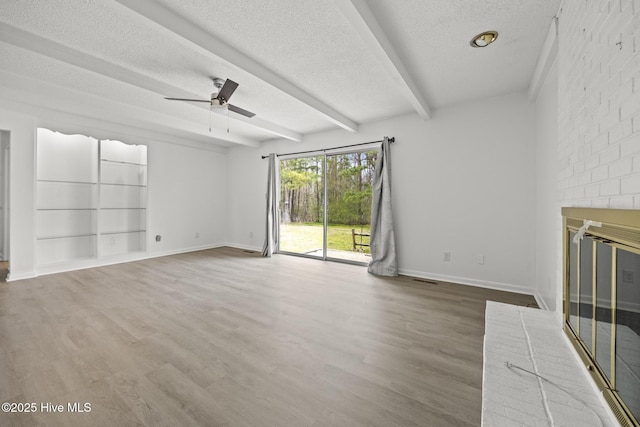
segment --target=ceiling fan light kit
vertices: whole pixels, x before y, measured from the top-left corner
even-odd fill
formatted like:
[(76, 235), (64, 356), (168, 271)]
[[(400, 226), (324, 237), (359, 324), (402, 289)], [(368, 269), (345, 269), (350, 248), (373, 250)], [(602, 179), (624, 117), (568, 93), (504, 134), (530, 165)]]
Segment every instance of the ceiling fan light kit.
[(475, 48), (480, 48), (485, 47), (492, 43), (497, 39), (498, 35), (498, 31), (486, 31), (479, 34), (472, 38), (470, 45)]
[(216, 103), (212, 102), (210, 109), (213, 112), (226, 115), (229, 110), (228, 108), (228, 104), (223, 104), (223, 105)]

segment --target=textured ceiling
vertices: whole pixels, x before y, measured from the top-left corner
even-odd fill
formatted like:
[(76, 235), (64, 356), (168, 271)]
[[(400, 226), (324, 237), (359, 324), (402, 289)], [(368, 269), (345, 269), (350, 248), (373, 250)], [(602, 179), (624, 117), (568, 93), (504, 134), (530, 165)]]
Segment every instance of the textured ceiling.
[[(412, 70), (417, 81), (431, 105), (435, 108), (525, 90), (530, 83), (543, 42), (553, 18), (557, 13), (560, 1), (551, 0), (455, 0), (439, 1), (405, 0), (401, 1), (369, 0), (369, 4), (376, 16), (384, 16), (380, 23), (387, 35), (392, 41), (406, 65)], [(495, 43), (484, 49), (471, 48), (468, 43), (475, 35), (488, 30), (498, 31), (499, 35)]]
[[(231, 2), (219, 0), (0, 0), (0, 100), (86, 116), (153, 130), (171, 130), (172, 134), (225, 146), (236, 144), (254, 145), (277, 136), (304, 141), (304, 134), (339, 127), (355, 129), (358, 124), (417, 111), (406, 94), (407, 86), (432, 109), (527, 89), (546, 33), (561, 0), (367, 0), (334, 0), (242, 0)], [(213, 132), (209, 133), (209, 116), (206, 105), (164, 101), (163, 96), (208, 98), (212, 88), (210, 76), (229, 78), (241, 84), (230, 102), (256, 113), (255, 119), (245, 119), (231, 113), (230, 132), (226, 133), (226, 117), (213, 115)], [(498, 41), (484, 50), (469, 47), (470, 37), (489, 28), (500, 32)], [(389, 53), (362, 34), (363, 22), (379, 40), (381, 36), (389, 41), (393, 62), (379, 59)], [(338, 1), (369, 9), (375, 22), (345, 13), (345, 6)], [(406, 69), (406, 81), (398, 83), (398, 77), (389, 68)]]
[(159, 0), (166, 5), (199, 26), (206, 28), (217, 37), (283, 76), (312, 95), (339, 106), (341, 112), (357, 122), (364, 122), (387, 115), (390, 109), (397, 114), (411, 112), (411, 107), (406, 100), (389, 86), (389, 78), (374, 56), (365, 48), (355, 31), (332, 2), (312, 0), (236, 1), (231, 8), (227, 1), (195, 0), (187, 2), (177, 2), (170, 0)]

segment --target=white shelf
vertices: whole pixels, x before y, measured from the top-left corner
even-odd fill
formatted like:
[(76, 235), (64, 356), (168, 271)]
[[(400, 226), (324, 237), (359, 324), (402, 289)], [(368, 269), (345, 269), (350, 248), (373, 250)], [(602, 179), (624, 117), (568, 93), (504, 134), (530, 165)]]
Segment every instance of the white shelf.
[(40, 237), (36, 239), (39, 241), (44, 240), (65, 239), (71, 239), (89, 237), (95, 237), (98, 235), (96, 234), (88, 234), (84, 235), (66, 235), (62, 236), (44, 237)]
[(134, 146), (115, 141), (106, 140), (100, 141), (81, 135), (66, 135), (39, 128), (37, 146), (37, 176), (36, 237), (38, 264), (45, 265), (91, 258), (99, 258), (146, 250), (147, 194), (147, 151), (145, 146)]
[(96, 185), (99, 183), (95, 182), (89, 182), (61, 180), (38, 179), (37, 182), (53, 183), (62, 184), (81, 184), (92, 185)]
[(121, 161), (106, 159), (100, 159), (101, 163), (102, 162), (117, 164), (130, 165), (146, 167), (147, 166), (146, 164), (138, 163), (133, 162)]

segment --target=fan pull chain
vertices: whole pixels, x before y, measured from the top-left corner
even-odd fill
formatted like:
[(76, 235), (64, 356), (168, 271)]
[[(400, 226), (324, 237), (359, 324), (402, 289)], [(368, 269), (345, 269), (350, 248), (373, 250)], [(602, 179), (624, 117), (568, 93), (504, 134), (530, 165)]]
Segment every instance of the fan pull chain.
[(229, 111), (227, 107), (227, 133), (229, 133)]
[(210, 106), (209, 115), (209, 130), (210, 134), (212, 130), (211, 127), (211, 117), (212, 111), (211, 113), (211, 108)]

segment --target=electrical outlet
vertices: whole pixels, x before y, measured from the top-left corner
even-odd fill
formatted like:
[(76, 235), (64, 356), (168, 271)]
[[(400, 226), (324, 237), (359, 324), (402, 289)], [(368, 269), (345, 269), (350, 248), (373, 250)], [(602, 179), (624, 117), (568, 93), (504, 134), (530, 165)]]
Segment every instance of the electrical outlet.
[(200, 236), (200, 233), (198, 232), (195, 233), (195, 237), (197, 240)]
[(477, 254), (476, 259), (477, 264), (483, 265), (485, 263), (485, 259), (484, 255), (478, 255)]
[(628, 283), (634, 283), (634, 271), (632, 270), (623, 270), (623, 282)]
[(162, 237), (160, 236), (162, 235), (156, 235), (155, 237), (155, 241), (158, 242), (160, 242)]
[(451, 251), (445, 251), (443, 254), (443, 261), (449, 262), (450, 260), (451, 262)]
[(254, 235), (253, 231), (250, 231), (249, 234), (249, 238), (253, 238), (254, 236)]

